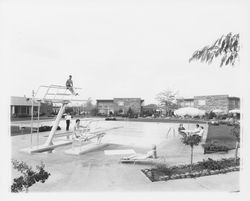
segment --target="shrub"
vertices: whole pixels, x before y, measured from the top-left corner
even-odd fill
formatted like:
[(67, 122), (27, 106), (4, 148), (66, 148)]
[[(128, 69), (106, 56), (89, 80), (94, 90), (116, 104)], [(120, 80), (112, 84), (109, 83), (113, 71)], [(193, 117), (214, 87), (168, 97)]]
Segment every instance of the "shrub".
[(222, 152), (226, 152), (230, 149), (226, 146), (224, 145), (215, 144), (214, 142), (210, 142), (203, 145), (204, 150), (204, 154), (209, 153), (219, 152), (224, 151)]
[(201, 140), (201, 136), (197, 135), (192, 135), (188, 136), (184, 136), (182, 139), (182, 141), (185, 145), (189, 145), (192, 146), (197, 145), (199, 144)]
[[(214, 170), (219, 170), (234, 166), (235, 166), (234, 158), (233, 160), (232, 158), (228, 159), (214, 160), (210, 158), (206, 159), (208, 160), (203, 160), (202, 162), (198, 162), (197, 165), (201, 166), (203, 169)], [(239, 160), (236, 162), (238, 162), (237, 164), (239, 165)]]
[(232, 130), (231, 128), (231, 134), (236, 138), (235, 151), (235, 161), (237, 164), (238, 152), (238, 151), (240, 143), (240, 124), (236, 123), (233, 128)]
[(32, 167), (30, 167), (24, 162), (20, 162), (16, 160), (12, 160), (12, 162), (13, 168), (20, 172), (22, 174), (20, 177), (16, 178), (13, 180), (13, 184), (11, 186), (11, 192), (24, 192), (22, 191), (28, 192), (29, 187), (30, 187), (36, 183), (39, 182), (44, 183), (49, 177), (50, 175), (51, 174), (44, 170), (45, 165), (42, 162), (41, 165), (36, 166), (37, 171), (32, 170)]
[[(174, 179), (186, 178), (190, 178), (216, 174), (229, 172), (230, 171), (239, 171), (239, 167), (238, 166), (240, 161), (238, 157), (237, 162), (236, 164), (234, 158), (230, 158), (218, 160), (214, 160), (210, 158), (207, 159), (199, 162), (192, 165), (182, 165), (167, 167), (167, 166), (163, 164), (161, 165), (157, 165), (156, 168), (142, 170), (143, 173), (152, 181), (156, 181)], [(190, 172), (190, 170), (191, 166), (192, 168)]]
[(202, 166), (204, 169), (213, 170), (219, 170), (224, 168), (223, 164), (221, 162), (213, 160), (210, 158), (207, 159), (209, 160), (203, 160), (202, 162), (198, 162), (198, 164)]
[(165, 174), (163, 175), (168, 175), (168, 176), (172, 175), (173, 171), (173, 168), (169, 168), (165, 165), (161, 164), (156, 166), (158, 167), (156, 169), (163, 173)]
[(198, 145), (201, 141), (201, 136), (197, 135), (186, 135), (182, 138), (182, 142), (186, 145), (189, 145), (191, 148), (191, 163), (190, 161), (191, 165), (191, 169), (192, 168), (193, 160), (193, 147)]

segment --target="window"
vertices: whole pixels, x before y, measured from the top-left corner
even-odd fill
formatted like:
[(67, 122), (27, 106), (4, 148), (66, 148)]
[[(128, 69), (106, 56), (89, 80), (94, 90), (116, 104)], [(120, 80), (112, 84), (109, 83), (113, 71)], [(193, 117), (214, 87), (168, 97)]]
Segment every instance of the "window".
[(198, 100), (198, 105), (203, 106), (207, 103), (206, 102), (205, 100)]
[(118, 104), (118, 106), (124, 106), (124, 102), (123, 101), (119, 101)]
[(14, 106), (15, 110), (14, 108), (15, 111), (15, 115), (16, 114), (20, 113), (21, 107), (19, 106)]
[(21, 112), (22, 114), (26, 114), (26, 106), (22, 106), (21, 108)]

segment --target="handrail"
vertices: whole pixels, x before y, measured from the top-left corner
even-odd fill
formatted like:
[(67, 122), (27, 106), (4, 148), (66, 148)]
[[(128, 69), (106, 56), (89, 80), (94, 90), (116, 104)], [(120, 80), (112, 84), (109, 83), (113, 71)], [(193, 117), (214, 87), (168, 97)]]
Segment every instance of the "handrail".
[[(61, 86), (61, 85), (51, 85), (49, 86), (50, 88), (60, 88), (60, 89), (67, 89), (67, 87), (66, 86)], [(74, 89), (83, 89), (78, 87), (74, 87)], [(48, 87), (48, 86), (47, 86)]]
[[(34, 95), (34, 99), (39, 100), (46, 102), (62, 103), (74, 101), (88, 101), (86, 100), (78, 100), (71, 98), (65, 98), (65, 96), (73, 96), (72, 94), (68, 93), (66, 93), (68, 87), (59, 85), (55, 85), (51, 84), (53, 85), (40, 85), (38, 89), (37, 90)], [(43, 96), (42, 97), (36, 98), (38, 94), (41, 89), (42, 88), (47, 88)], [(58, 89), (56, 93), (50, 93), (51, 88), (52, 89)], [(65, 89), (64, 93), (59, 93), (58, 90), (61, 89)], [(83, 88), (75, 87), (73, 88), (76, 89), (80, 90)], [(53, 97), (48, 98), (47, 96), (53, 96), (52, 95), (55, 97), (51, 98)], [(62, 96), (62, 98), (58, 98), (58, 96)]]
[(47, 102), (60, 103), (64, 103), (69, 102), (67, 103), (72, 102), (78, 102), (76, 101), (80, 102), (89, 101), (87, 100), (82, 100), (84, 99), (79, 100), (75, 99), (70, 100), (66, 99), (51, 99), (45, 98), (44, 101)]
[(176, 134), (176, 131), (174, 127), (170, 127), (168, 130), (167, 134), (166, 135), (167, 139), (168, 138), (171, 131), (174, 131), (172, 133), (175, 138)]

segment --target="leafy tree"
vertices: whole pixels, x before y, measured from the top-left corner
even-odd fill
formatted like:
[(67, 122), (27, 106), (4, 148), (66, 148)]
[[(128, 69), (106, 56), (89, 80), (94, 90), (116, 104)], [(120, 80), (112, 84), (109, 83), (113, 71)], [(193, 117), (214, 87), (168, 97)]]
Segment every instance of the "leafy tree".
[(239, 44), (239, 34), (235, 34), (229, 33), (227, 35), (223, 35), (218, 39), (210, 46), (206, 46), (200, 50), (195, 51), (189, 61), (190, 62), (193, 60), (200, 60), (201, 62), (205, 62), (209, 64), (216, 58), (219, 57), (221, 58), (220, 68), (224, 65), (230, 65), (234, 66), (236, 60), (239, 56), (240, 45)]
[(35, 183), (39, 182), (43, 183), (47, 180), (50, 175), (51, 174), (44, 170), (45, 165), (42, 162), (41, 165), (36, 166), (37, 171), (32, 170), (32, 167), (28, 166), (25, 162), (20, 162), (16, 160), (12, 160), (12, 162), (13, 168), (20, 172), (22, 174), (20, 177), (16, 178), (13, 180), (13, 184), (11, 186), (11, 192), (24, 192), (22, 191), (28, 192), (28, 188), (35, 184)]
[(96, 116), (97, 116), (98, 112), (98, 110), (97, 106), (95, 106), (91, 109), (90, 113), (91, 115)]
[(72, 107), (66, 107), (65, 109), (65, 113), (67, 113), (72, 114), (74, 111)]
[(235, 153), (235, 161), (237, 164), (238, 155), (238, 151), (240, 143), (240, 125), (238, 124), (234, 124), (234, 126), (231, 130), (231, 134), (236, 138)]
[(130, 118), (134, 117), (134, 113), (132, 109), (131, 110), (130, 106), (127, 112), (127, 116)]
[(216, 114), (212, 111), (210, 111), (208, 115), (209, 120), (210, 119), (214, 119), (212, 118), (216, 117)]
[(189, 145), (191, 148), (191, 167), (192, 169), (193, 161), (193, 150), (194, 146), (197, 146), (201, 141), (201, 136), (197, 135), (186, 135), (182, 138), (182, 142), (186, 145)]
[(86, 112), (90, 113), (91, 111), (95, 106), (92, 102), (92, 99), (89, 98), (85, 104), (83, 106), (83, 110)]
[[(197, 50), (189, 60), (190, 63), (193, 59), (199, 60), (202, 62), (206, 62), (210, 64), (213, 60), (215, 58), (219, 56), (222, 56), (220, 66), (221, 68), (223, 65), (227, 65), (229, 64), (233, 66), (235, 63), (235, 61), (239, 56), (240, 47), (239, 42), (239, 34), (234, 34), (230, 33), (225, 36), (224, 35), (219, 38), (215, 42), (212, 46), (206, 46), (201, 50)], [(236, 141), (235, 160), (237, 164), (238, 151), (240, 140), (240, 124), (235, 124), (233, 129), (231, 131), (232, 135), (236, 136)]]
[(170, 111), (177, 109), (177, 103), (176, 101), (178, 92), (174, 91), (172, 91), (168, 89), (169, 90), (164, 90), (164, 91), (157, 94), (156, 99), (159, 103), (159, 107), (166, 110), (168, 114), (169, 110)]
[(96, 105), (94, 104), (93, 103), (92, 99), (90, 98), (86, 101), (87, 102), (81, 105), (80, 110), (83, 114), (84, 111), (85, 114), (89, 114), (95, 116), (98, 114), (98, 109)]

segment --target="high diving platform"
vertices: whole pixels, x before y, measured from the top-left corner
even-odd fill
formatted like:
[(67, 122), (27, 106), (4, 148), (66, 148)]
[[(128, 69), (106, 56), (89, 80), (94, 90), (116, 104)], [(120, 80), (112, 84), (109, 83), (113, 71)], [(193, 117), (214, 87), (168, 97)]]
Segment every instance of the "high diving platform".
[[(28, 153), (34, 153), (39, 152), (50, 151), (60, 146), (67, 145), (72, 143), (72, 140), (67, 139), (53, 140), (55, 135), (61, 119), (67, 105), (71, 103), (76, 101), (77, 102), (83, 103), (89, 100), (82, 100), (78, 98), (69, 91), (66, 87), (67, 86), (54, 85), (44, 86), (46, 85), (42, 85), (35, 91), (37, 92), (32, 91), (32, 108), (31, 115), (32, 113), (31, 120), (31, 134), (30, 132), (31, 140), (30, 147), (25, 148), (20, 151), (22, 151)], [(41, 145), (39, 143), (39, 129), (37, 129), (37, 134), (36, 145), (33, 144), (33, 131), (34, 123), (33, 125), (34, 117), (34, 104), (35, 102), (39, 104), (38, 109), (38, 115), (37, 117), (39, 122), (39, 116), (41, 103), (47, 103), (58, 104), (60, 105), (60, 109), (57, 115), (51, 130), (47, 139), (45, 143)], [(74, 90), (78, 92), (81, 88), (74, 87)]]
[[(87, 126), (83, 134), (83, 136), (78, 139), (75, 138), (73, 132), (68, 132), (60, 133), (56, 132), (63, 114), (67, 105), (74, 103), (83, 104), (89, 100), (83, 100), (72, 94), (66, 87), (58, 85), (53, 85), (45, 86), (43, 85), (38, 88), (36, 92), (32, 91), (32, 108), (31, 127), (31, 131), (30, 135), (31, 137), (30, 146), (20, 150), (26, 153), (50, 152), (58, 147), (72, 144), (72, 148), (65, 151), (66, 154), (77, 155), (83, 154), (92, 151), (97, 150), (104, 147), (108, 145), (101, 143), (102, 138), (104, 137), (107, 131), (122, 127), (105, 128), (101, 128), (91, 129)], [(60, 109), (53, 124), (52, 128), (44, 144), (39, 144), (39, 129), (37, 129), (36, 140), (36, 145), (32, 142), (34, 141), (33, 136), (34, 119), (33, 115), (34, 107), (34, 102), (39, 103), (37, 120), (39, 121), (40, 104), (48, 102), (60, 106)], [(74, 88), (74, 90), (78, 95), (81, 88)], [(76, 147), (74, 145), (78, 143), (80, 146)], [(96, 142), (92, 141), (96, 138)], [(40, 126), (35, 126), (38, 128)]]

